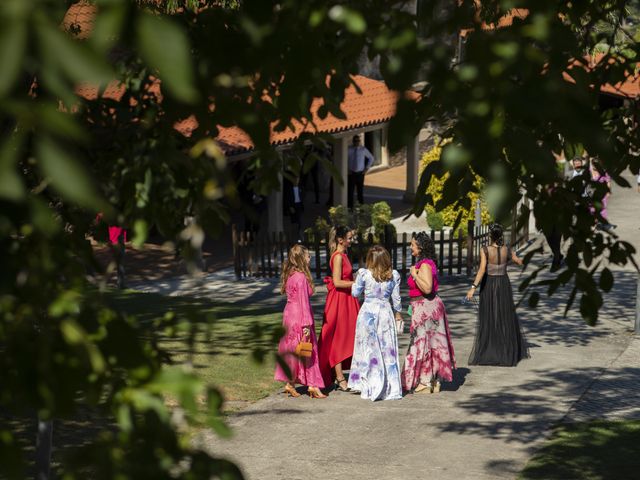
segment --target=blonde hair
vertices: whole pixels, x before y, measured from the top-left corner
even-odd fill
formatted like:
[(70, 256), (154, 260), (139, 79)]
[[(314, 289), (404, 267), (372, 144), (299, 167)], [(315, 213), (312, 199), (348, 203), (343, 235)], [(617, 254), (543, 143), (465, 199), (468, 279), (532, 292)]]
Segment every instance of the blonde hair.
[(329, 238), (328, 242), (331, 255), (336, 251), (338, 244), (338, 239), (345, 239), (351, 230), (348, 226), (340, 225), (331, 228), (329, 235)]
[(366, 268), (371, 271), (373, 277), (376, 281), (381, 282), (391, 280), (393, 276), (391, 257), (388, 251), (383, 247), (379, 245), (375, 245), (369, 249), (366, 259)]
[(308, 262), (306, 261), (305, 256), (308, 252), (308, 249), (304, 246), (300, 244), (295, 244), (289, 251), (287, 259), (283, 263), (281, 275), (281, 294), (286, 294), (286, 283), (291, 275), (296, 272), (300, 272), (304, 274), (313, 293), (314, 286)]

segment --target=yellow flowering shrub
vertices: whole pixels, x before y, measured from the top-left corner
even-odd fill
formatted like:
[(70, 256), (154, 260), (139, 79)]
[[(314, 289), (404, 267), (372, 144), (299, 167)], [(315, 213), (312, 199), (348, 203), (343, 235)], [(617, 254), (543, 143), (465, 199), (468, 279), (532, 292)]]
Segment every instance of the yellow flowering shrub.
[[(434, 205), (442, 198), (442, 193), (445, 182), (449, 174), (445, 173), (442, 177), (431, 176), (427, 190), (433, 199), (433, 203), (427, 205), (425, 209), (428, 217), (432, 217), (436, 215), (440, 215), (445, 226), (453, 226), (461, 207), (455, 205), (450, 205), (441, 211), (436, 213)], [(487, 205), (481, 195), (477, 193), (471, 192), (467, 194), (471, 201), (471, 209), (463, 209), (462, 219), (459, 227), (465, 233), (467, 221), (475, 219), (475, 209), (476, 201), (480, 198), (481, 216), (483, 224), (488, 224), (491, 220)], [(420, 163), (420, 173), (432, 162), (438, 161), (441, 155), (443, 146), (450, 142), (450, 140), (446, 140), (442, 142), (436, 142), (435, 146), (424, 154)], [(481, 192), (483, 183), (482, 178), (476, 175), (476, 179), (474, 184)]]

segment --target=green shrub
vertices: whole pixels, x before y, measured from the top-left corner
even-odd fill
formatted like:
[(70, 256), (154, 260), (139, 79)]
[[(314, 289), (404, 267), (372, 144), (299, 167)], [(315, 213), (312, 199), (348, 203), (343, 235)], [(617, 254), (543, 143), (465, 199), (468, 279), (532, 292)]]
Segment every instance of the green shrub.
[(331, 226), (344, 225), (351, 225), (351, 216), (347, 208), (343, 205), (339, 205), (334, 207), (329, 208), (329, 214)]
[(441, 213), (431, 209), (427, 209), (427, 222), (430, 229), (438, 230), (442, 229), (444, 225), (444, 221), (443, 217)]
[(329, 208), (329, 222), (323, 217), (317, 218), (313, 227), (308, 228), (304, 231), (313, 239), (316, 234), (322, 239), (326, 238), (331, 228), (338, 225), (347, 225), (353, 228), (358, 238), (365, 241), (370, 233), (373, 235), (374, 242), (381, 242), (386, 228), (394, 235), (396, 231), (395, 227), (391, 224), (392, 212), (390, 207), (386, 202), (382, 201), (372, 205), (366, 204), (358, 204), (351, 212), (345, 207), (341, 205)]
[(381, 234), (384, 230), (385, 225), (390, 225), (391, 223), (392, 211), (390, 207), (386, 202), (382, 201), (374, 204), (371, 208), (370, 219), (376, 235)]
[[(453, 226), (458, 215), (462, 209), (461, 221), (456, 233), (462, 231), (465, 235), (467, 228), (467, 220), (475, 220), (475, 209), (476, 201), (480, 198), (481, 216), (483, 224), (488, 224), (491, 220), (487, 205), (482, 195), (472, 192), (468, 193), (468, 197), (470, 201), (471, 208), (467, 209), (454, 204), (450, 205), (438, 212), (436, 212), (434, 205), (442, 198), (442, 193), (445, 182), (449, 174), (445, 173), (442, 177), (431, 177), (427, 191), (433, 197), (433, 203), (426, 206), (427, 218), (431, 228), (437, 229), (428, 217), (433, 214), (439, 213), (445, 226)], [(446, 140), (442, 142), (437, 142), (435, 146), (424, 154), (421, 160), (421, 171), (432, 162), (439, 160), (442, 152), (443, 146), (450, 142)], [(477, 176), (474, 184), (479, 191), (482, 191), (483, 181), (481, 177)]]

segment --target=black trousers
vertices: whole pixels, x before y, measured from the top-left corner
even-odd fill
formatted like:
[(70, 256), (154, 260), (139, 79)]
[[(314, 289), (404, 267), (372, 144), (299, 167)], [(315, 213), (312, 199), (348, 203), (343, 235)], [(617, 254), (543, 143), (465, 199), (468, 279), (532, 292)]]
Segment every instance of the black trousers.
[(545, 235), (548, 244), (552, 252), (553, 256), (552, 264), (552, 268), (557, 268), (560, 266), (562, 258), (561, 249), (561, 235), (555, 226), (549, 233)]
[(348, 177), (348, 207), (353, 209), (353, 199), (354, 189), (358, 190), (357, 191), (357, 196), (359, 204), (364, 204), (363, 194), (364, 188), (364, 172), (349, 172)]

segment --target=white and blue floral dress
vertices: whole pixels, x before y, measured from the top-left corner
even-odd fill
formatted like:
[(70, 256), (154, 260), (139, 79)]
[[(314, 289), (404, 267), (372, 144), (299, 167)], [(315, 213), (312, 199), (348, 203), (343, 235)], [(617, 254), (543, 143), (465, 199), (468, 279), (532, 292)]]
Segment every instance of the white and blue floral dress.
[(402, 398), (402, 391), (398, 355), (398, 344), (394, 314), (393, 310), (401, 312), (400, 286), (401, 278), (395, 269), (391, 280), (377, 283), (369, 269), (360, 269), (352, 288), (352, 296), (359, 297), (364, 290), (365, 297), (357, 318), (354, 349), (348, 385), (353, 390), (360, 391), (362, 399), (379, 400), (390, 400)]

